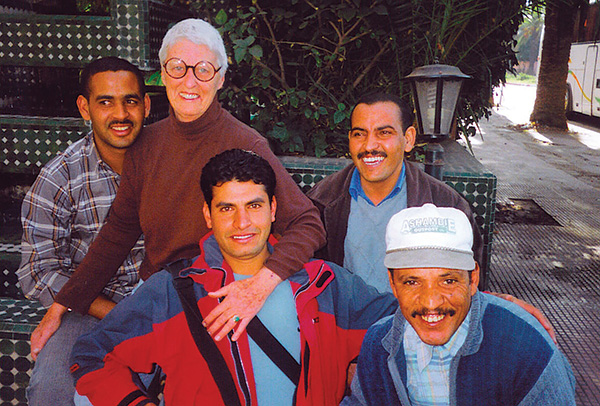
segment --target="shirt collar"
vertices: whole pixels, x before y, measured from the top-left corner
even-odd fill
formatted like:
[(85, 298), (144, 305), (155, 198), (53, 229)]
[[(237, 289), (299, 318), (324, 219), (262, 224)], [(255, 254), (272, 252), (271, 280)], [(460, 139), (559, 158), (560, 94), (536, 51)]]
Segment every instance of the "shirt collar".
[(94, 140), (94, 136), (91, 130), (86, 137), (86, 141), (83, 149), (84, 153), (88, 158), (90, 163), (90, 167), (92, 167), (99, 171), (106, 171), (110, 173), (115, 176), (120, 177), (108, 164), (103, 161), (95, 144)]
[(405, 351), (416, 352), (417, 356), (417, 361), (418, 367), (421, 372), (428, 366), (433, 356), (434, 350), (439, 353), (440, 357), (447, 355), (452, 358), (456, 355), (464, 343), (466, 339), (469, 330), (470, 314), (470, 309), (463, 322), (447, 343), (441, 346), (435, 346), (429, 345), (423, 342), (408, 321), (405, 321), (405, 326), (404, 343)]
[[(357, 200), (359, 196), (366, 200), (370, 205), (375, 206), (372, 201), (368, 198), (363, 189), (361, 183), (360, 175), (358, 169), (354, 169), (349, 187), (349, 192), (351, 196), (354, 200)], [(402, 161), (402, 169), (395, 186), (392, 190), (380, 203), (380, 204), (396, 196), (400, 191), (404, 185), (406, 176), (405, 171), (405, 165)]]

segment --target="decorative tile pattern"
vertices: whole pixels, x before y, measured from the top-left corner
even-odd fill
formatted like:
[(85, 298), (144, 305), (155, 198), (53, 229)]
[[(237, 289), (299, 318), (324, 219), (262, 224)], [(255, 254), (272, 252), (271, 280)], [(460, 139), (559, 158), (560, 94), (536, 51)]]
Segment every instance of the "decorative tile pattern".
[(51, 118), (16, 116), (0, 116), (2, 123), (0, 130), (0, 172), (38, 173), (40, 168), (59, 152), (65, 150), (72, 142), (81, 138), (88, 130), (82, 119), (66, 118)]
[(481, 264), (480, 283), (480, 289), (488, 287), (490, 263), (493, 239), (497, 181), (496, 177), (491, 173), (473, 156), (462, 146), (454, 141), (445, 141), (442, 145), (444, 149), (444, 157), (445, 163), (443, 181), (463, 195), (470, 204), (483, 238), (483, 263)]
[(14, 252), (0, 252), (0, 298), (4, 297), (16, 299), (26, 299), (18, 286), (18, 279), (16, 272), (20, 264), (21, 257), (20, 250), (20, 246), (17, 246), (18, 251)]
[(3, 15), (0, 20), (0, 59), (3, 65), (82, 67), (94, 59), (104, 56), (116, 55), (116, 50), (117, 39), (114, 27), (110, 17), (35, 15)]
[(25, 299), (18, 300), (7, 298), (0, 298), (0, 331), (7, 331), (8, 326), (12, 332), (19, 333), (31, 333), (40, 321), (45, 313), (45, 310), (38, 301), (33, 301)]
[(151, 100), (151, 108), (150, 113), (145, 122), (147, 124), (153, 123), (158, 121), (168, 116), (170, 106), (166, 95), (166, 91), (157, 92), (153, 90), (152, 92), (148, 92)]
[(321, 158), (299, 157), (291, 157), (283, 156), (279, 158), (283, 165), (290, 174), (296, 183), (301, 189), (305, 193), (318, 182), (328, 175), (332, 174), (342, 169), (352, 162), (351, 160), (343, 158)]
[(8, 243), (0, 243), (0, 254), (5, 253), (13, 254), (17, 254), (20, 255), (20, 245), (16, 244)]
[(496, 177), (490, 174), (484, 176), (450, 173), (446, 172), (443, 177), (444, 182), (462, 194), (470, 204), (481, 233), (483, 238), (483, 264), (480, 264), (481, 268), (481, 277), (480, 288), (487, 287), (489, 277), (488, 272), (490, 268), (495, 211), (496, 181)]
[(25, 388), (29, 382), (30, 374), (34, 364), (30, 354), (30, 335), (43, 316), (45, 311), (37, 302), (26, 300), (19, 300), (0, 298), (0, 347), (0, 395), (1, 405), (26, 405)]
[(161, 40), (170, 24), (192, 15), (187, 10), (170, 6), (155, 0), (119, 0), (111, 2), (111, 16), (75, 16), (4, 14), (0, 17), (0, 58), (2, 65), (33, 66), (82, 67), (94, 59), (104, 56), (119, 56), (129, 60), (141, 68), (146, 70), (159, 68), (157, 55)]
[(80, 115), (75, 102), (79, 93), (79, 68), (69, 68), (50, 66), (46, 67), (36, 66), (4, 66), (0, 64), (0, 114), (54, 117), (68, 117), (79, 118)]
[[(155, 67), (160, 67), (158, 56), (158, 52), (160, 48), (165, 33), (174, 23), (193, 16), (188, 10), (173, 6), (167, 6), (164, 2), (160, 2), (155, 0), (148, 0), (147, 6), (144, 10), (145, 15), (147, 16), (144, 20), (144, 30), (145, 38), (144, 47), (146, 54), (146, 59), (149, 65)], [(140, 2), (145, 6), (147, 2)]]

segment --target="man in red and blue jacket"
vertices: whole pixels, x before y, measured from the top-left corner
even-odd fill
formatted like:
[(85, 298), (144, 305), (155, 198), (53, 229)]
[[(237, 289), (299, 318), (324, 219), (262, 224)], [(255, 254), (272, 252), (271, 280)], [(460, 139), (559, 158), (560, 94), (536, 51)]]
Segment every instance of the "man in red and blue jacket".
[[(133, 296), (123, 301), (90, 333), (80, 338), (73, 350), (72, 369), (78, 393), (88, 396), (94, 405), (154, 405), (134, 381), (130, 372), (148, 372), (158, 364), (166, 376), (164, 396), (166, 406), (242, 404), (247, 405), (271, 404), (292, 405), (338, 405), (345, 393), (348, 366), (358, 355), (363, 338), (369, 326), (384, 316), (394, 313), (397, 303), (393, 295), (383, 295), (365, 284), (361, 278), (336, 265), (319, 260), (307, 263), (304, 268), (279, 285), (257, 316), (299, 365), (299, 377), (289, 380), (278, 365), (246, 332), (236, 341), (231, 341), (231, 334), (220, 340), (210, 340), (210, 346), (201, 345), (190, 328), (189, 319), (174, 284), (184, 278), (191, 279), (200, 319), (218, 305), (220, 299), (209, 294), (236, 280), (243, 279), (259, 270), (277, 240), (269, 232), (276, 213), (276, 201), (274, 195), (275, 175), (266, 160), (248, 151), (229, 150), (213, 158), (203, 169), (201, 184), (206, 202), (202, 212), (211, 231), (200, 243), (201, 255), (191, 260), (180, 260), (148, 279)], [(215, 354), (224, 361), (223, 368), (215, 369), (212, 359)], [(231, 393), (223, 393), (223, 381), (233, 381)], [(236, 314), (229, 314), (231, 326), (240, 321)], [(232, 392), (237, 392), (234, 401), (226, 400)]]

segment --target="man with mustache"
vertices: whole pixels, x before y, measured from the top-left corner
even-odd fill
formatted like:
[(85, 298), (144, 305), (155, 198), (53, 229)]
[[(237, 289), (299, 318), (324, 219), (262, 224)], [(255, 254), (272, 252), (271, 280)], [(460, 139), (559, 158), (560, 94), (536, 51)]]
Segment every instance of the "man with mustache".
[(548, 334), (532, 316), (515, 304), (478, 291), (479, 267), (473, 257), (471, 225), (463, 212), (453, 208), (438, 208), (430, 203), (420, 207), (408, 208), (393, 216), (387, 227), (384, 264), (389, 270), (388, 275), (391, 288), (399, 303), (396, 313), (377, 322), (368, 331), (363, 342), (352, 386), (352, 393), (341, 405), (431, 405), (462, 405), (534, 406), (575, 405), (575, 378), (566, 357), (560, 352)]
[(351, 114), (351, 128), (349, 132), (349, 149), (353, 163), (338, 173), (328, 176), (309, 191), (308, 195), (319, 210), (327, 233), (327, 245), (314, 256), (331, 261), (358, 274), (369, 284), (375, 287), (381, 292), (391, 292), (383, 261), (385, 252), (384, 231), (389, 219), (396, 213), (405, 208), (431, 203), (441, 206), (458, 208), (467, 214), (473, 227), (475, 257), (480, 263), (482, 256), (482, 240), (467, 201), (449, 186), (424, 173), (416, 164), (404, 160), (404, 153), (411, 151), (415, 143), (416, 131), (412, 124), (414, 120), (412, 109), (398, 97), (383, 93), (373, 93), (360, 98)]
[[(391, 290), (383, 260), (385, 255), (385, 228), (392, 216), (407, 207), (418, 207), (430, 202), (440, 207), (454, 207), (465, 213), (471, 224), (473, 235), (473, 251), (476, 260), (481, 264), (483, 251), (482, 239), (468, 203), (459, 193), (444, 183), (423, 172), (415, 163), (404, 160), (404, 153), (411, 151), (415, 143), (416, 131), (412, 124), (414, 120), (412, 109), (399, 97), (384, 93), (371, 93), (359, 99), (351, 114), (351, 128), (349, 132), (349, 150), (353, 163), (342, 170), (327, 177), (306, 193), (319, 210), (327, 235), (327, 245), (315, 253), (315, 257), (331, 261), (361, 276), (367, 283), (383, 293)], [(505, 299), (515, 302), (536, 317), (554, 339), (555, 335), (552, 327), (541, 311), (527, 303), (510, 295), (500, 295)]]
[[(92, 130), (87, 136), (74, 143), (45, 166), (24, 199), (22, 207), (23, 234), (22, 239), (22, 262), (17, 272), (21, 288), (26, 297), (39, 300), (43, 306), (49, 307), (57, 294), (73, 273), (103, 225), (119, 185), (125, 152), (135, 141), (150, 110), (150, 100), (145, 91), (144, 77), (137, 67), (120, 58), (109, 57), (92, 61), (81, 73), (81, 93), (77, 100), (77, 105), (82, 117), (91, 123)], [(27, 390), (29, 405), (72, 405), (75, 390), (68, 363), (70, 353), (77, 336), (87, 332), (123, 298), (129, 295), (139, 281), (138, 270), (144, 255), (143, 238), (140, 238), (115, 275), (104, 288), (102, 293), (93, 303), (87, 316), (72, 312), (66, 314), (60, 327), (40, 352), (32, 352), (35, 365)]]

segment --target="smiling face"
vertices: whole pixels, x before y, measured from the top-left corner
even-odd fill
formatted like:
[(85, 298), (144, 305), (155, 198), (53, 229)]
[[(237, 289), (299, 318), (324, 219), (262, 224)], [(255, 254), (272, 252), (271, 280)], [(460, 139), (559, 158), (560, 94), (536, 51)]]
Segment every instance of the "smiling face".
[[(177, 118), (183, 122), (188, 122), (193, 121), (202, 116), (207, 110), (216, 96), (217, 92), (223, 85), (224, 78), (219, 71), (212, 80), (205, 82), (200, 81), (194, 76), (193, 69), (188, 69), (185, 76), (178, 79), (174, 79), (166, 73), (164, 67), (162, 67), (161, 74), (162, 80), (166, 87), (166, 92), (171, 106)], [(184, 61), (186, 65), (194, 66), (201, 61), (205, 61), (210, 62), (217, 70), (219, 67), (216, 56), (206, 45), (198, 45), (186, 39), (182, 39), (169, 48), (167, 52), (166, 61), (172, 58), (176, 58)]]
[(276, 203), (275, 196), (271, 203), (264, 186), (250, 181), (244, 182), (231, 181), (213, 187), (213, 197), (210, 208), (205, 202), (203, 209), (203, 213), (208, 227), (212, 229), (216, 240), (226, 261), (236, 273), (245, 274), (254, 274), (261, 268), (268, 257), (267, 241), (271, 230), (271, 224), (275, 221)]
[(416, 133), (414, 127), (409, 127), (406, 132), (403, 132), (399, 106), (392, 102), (378, 102), (371, 105), (360, 104), (355, 107), (351, 117), (351, 129), (349, 133), (349, 149), (352, 159), (360, 174), (362, 187), (371, 200), (378, 200), (375, 195), (383, 194), (382, 198), (388, 195), (396, 183), (401, 172), (404, 153), (410, 151), (414, 144)]
[(437, 268), (405, 269), (395, 269), (390, 272), (390, 281), (394, 294), (399, 302), (401, 312), (415, 330), (423, 342), (430, 345), (442, 345), (447, 343), (463, 322), (470, 308), (471, 298), (476, 292), (479, 279), (479, 270), (478, 265), (472, 273), (470, 282), (468, 271)]
[(144, 118), (150, 113), (150, 101), (148, 95), (142, 96), (137, 79), (134, 73), (127, 71), (106, 71), (92, 75), (89, 84), (89, 99), (80, 94), (77, 100), (77, 104), (82, 117), (86, 120), (91, 120), (95, 144), (104, 160), (109, 160), (110, 155), (128, 147), (132, 145), (142, 128)]

